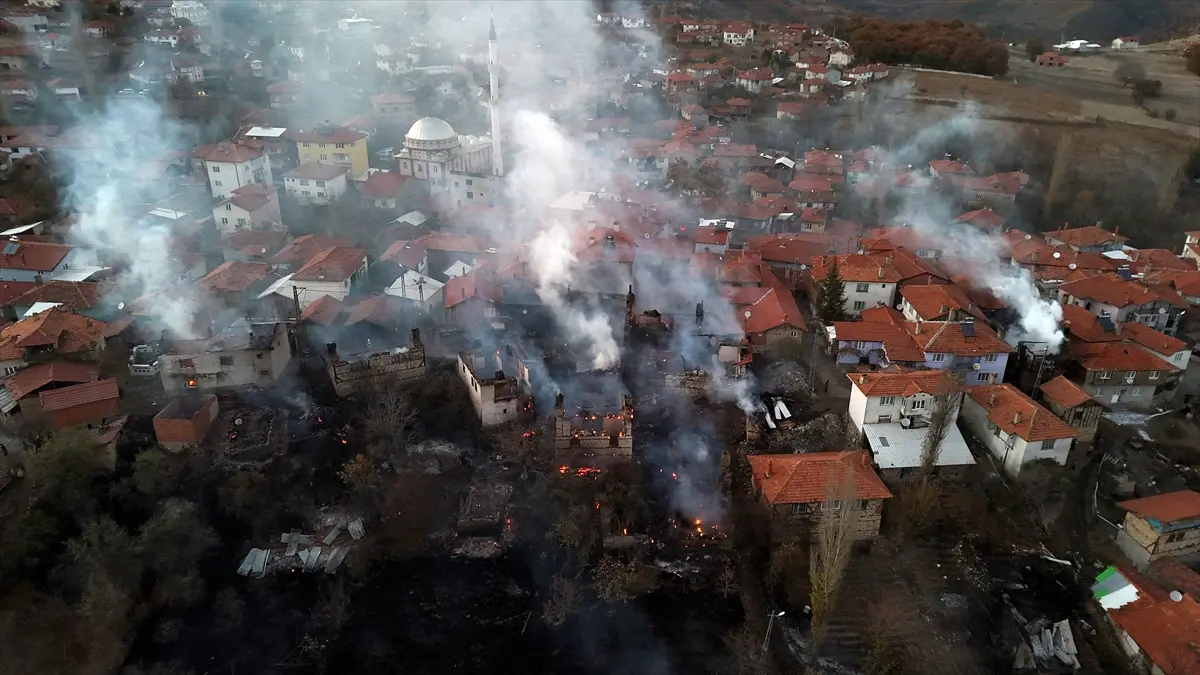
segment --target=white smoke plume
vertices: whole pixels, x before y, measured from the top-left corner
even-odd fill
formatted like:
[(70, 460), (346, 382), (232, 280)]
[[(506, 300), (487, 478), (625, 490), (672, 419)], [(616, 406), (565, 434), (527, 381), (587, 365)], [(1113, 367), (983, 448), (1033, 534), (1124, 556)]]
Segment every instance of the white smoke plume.
[(119, 268), (114, 296), (140, 313), (146, 314), (179, 338), (194, 338), (193, 319), (204, 302), (193, 285), (183, 279), (177, 251), (172, 250), (176, 233), (164, 220), (148, 217), (146, 200), (153, 197), (154, 181), (161, 179), (162, 162), (174, 152), (190, 146), (196, 134), (165, 116), (159, 104), (138, 98), (111, 98), (102, 109), (84, 116), (79, 133), (79, 147), (55, 160), (65, 162), (67, 179), (65, 205), (76, 213), (79, 221), (70, 229), (71, 243), (94, 254), (94, 262)]

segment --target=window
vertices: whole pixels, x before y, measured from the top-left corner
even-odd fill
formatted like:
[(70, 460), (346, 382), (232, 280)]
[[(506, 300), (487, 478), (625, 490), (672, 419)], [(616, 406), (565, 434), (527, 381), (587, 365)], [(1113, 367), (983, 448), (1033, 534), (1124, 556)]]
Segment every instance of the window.
[(211, 172), (214, 173), (219, 173), (220, 171), (220, 167), (215, 165), (211, 167)]
[(495, 317), (497, 314), (496, 308), (491, 306), (484, 308), (484, 316), (490, 318)]
[(302, 179), (299, 181), (301, 186), (307, 186), (310, 184), (308, 179)]
[(1175, 542), (1183, 540), (1187, 532), (1175, 532), (1167, 535), (1166, 542)]
[(221, 218), (222, 224), (228, 224), (228, 218)]
[(858, 283), (856, 286), (856, 292), (864, 293), (869, 291), (869, 283)]
[(309, 190), (303, 190), (302, 193), (303, 196), (310, 196), (310, 194), (311, 194)]
[(862, 301), (855, 301), (853, 304), (853, 310), (862, 310), (866, 308), (866, 303)]
[(219, 356), (219, 364), (222, 366), (230, 366), (234, 365), (234, 358), (231, 356)]
[(243, 218), (238, 218), (238, 224), (243, 226), (248, 224), (248, 223), (247, 219)]
[(321, 154), (320, 156), (320, 160), (323, 161), (327, 161), (327, 155), (325, 154)]
[(1158, 380), (1161, 374), (1159, 371), (1153, 371), (1149, 373), (1148, 379), (1151, 380)]
[(232, 208), (230, 204), (226, 204), (225, 206), (225, 210), (227, 211), (231, 211), (231, 207)]
[(1053, 450), (1055, 446), (1056, 439), (1044, 439), (1041, 444), (1041, 450)]
[(459, 187), (459, 181), (455, 180), (454, 183), (454, 187)]
[(1107, 371), (1102, 371), (1099, 375), (1099, 379), (1102, 380), (1107, 380), (1111, 378), (1111, 372)]
[(945, 354), (939, 353), (935, 353), (930, 356), (930, 361), (935, 362), (943, 362), (945, 359)]
[(325, 187), (325, 181), (321, 180), (317, 180), (316, 182), (316, 186), (319, 187)]
[(8, 366), (4, 368), (4, 375), (10, 375), (15, 373), (19, 370), (19, 366)]
[(336, 148), (341, 149), (345, 147), (345, 144), (343, 143), (336, 143), (335, 146)]
[(222, 181), (217, 180), (219, 181), (214, 181), (214, 185), (219, 187), (222, 186)]
[(880, 403), (881, 405), (890, 406), (895, 404), (895, 396), (885, 396), (881, 398)]
[(466, 195), (468, 199), (473, 199), (473, 192), (467, 192)]
[(308, 142), (303, 142), (302, 146), (306, 148), (311, 147), (311, 144)]
[(325, 149), (326, 145), (326, 144), (322, 142), (323, 143), (319, 143), (319, 148), (321, 149)]
[(795, 503), (791, 505), (791, 513), (794, 515), (801, 515), (807, 513), (808, 509), (808, 505), (803, 503)]
[(326, 193), (322, 191), (318, 191), (317, 194), (318, 197), (325, 197), (326, 195)]
[(182, 368), (194, 368), (194, 360), (190, 358), (184, 358), (179, 360), (179, 366)]
[(990, 362), (995, 362), (997, 359), (997, 354), (987, 354), (984, 359), (985, 361)]
[(473, 180), (471, 179), (466, 179), (466, 181), (465, 181), (467, 186), (472, 186), (473, 184)]
[(976, 382), (985, 382), (989, 380), (992, 374), (986, 373), (976, 373)]

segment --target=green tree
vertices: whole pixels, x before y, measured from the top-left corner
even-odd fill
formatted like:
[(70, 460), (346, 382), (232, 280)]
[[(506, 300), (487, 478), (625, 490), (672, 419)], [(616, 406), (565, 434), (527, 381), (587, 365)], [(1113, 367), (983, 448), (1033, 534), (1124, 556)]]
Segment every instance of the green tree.
[(1043, 38), (1039, 37), (1034, 37), (1027, 41), (1025, 48), (1026, 54), (1030, 62), (1036, 61), (1038, 56), (1045, 52), (1045, 46)]
[(45, 445), (31, 454), (26, 461), (28, 479), (34, 487), (33, 500), (35, 506), (71, 517), (82, 523), (96, 510), (97, 500), (93, 490), (95, 481), (105, 470), (104, 461), (93, 439), (84, 429), (73, 428), (58, 431)]
[(826, 324), (836, 321), (845, 320), (845, 304), (846, 300), (845, 285), (840, 273), (836, 257), (826, 277), (818, 281), (816, 285), (817, 299), (817, 314), (821, 321)]
[(203, 582), (197, 564), (218, 542), (216, 534), (204, 520), (194, 504), (183, 499), (173, 498), (165, 501), (157, 512), (141, 529), (137, 541), (143, 553), (146, 566), (155, 572), (157, 577), (154, 592), (156, 601), (170, 605), (188, 605), (203, 595)]

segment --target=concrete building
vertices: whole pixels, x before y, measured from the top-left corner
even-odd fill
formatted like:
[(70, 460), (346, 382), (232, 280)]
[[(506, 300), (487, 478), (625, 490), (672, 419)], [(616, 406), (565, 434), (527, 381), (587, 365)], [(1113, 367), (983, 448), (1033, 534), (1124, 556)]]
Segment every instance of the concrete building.
[(345, 165), (312, 163), (305, 163), (284, 174), (284, 187), (289, 195), (304, 204), (327, 205), (338, 200), (347, 191), (349, 167)]
[(1116, 408), (1147, 407), (1151, 405), (1159, 386), (1166, 383), (1177, 369), (1172, 365), (1137, 344), (1122, 341), (1083, 345), (1073, 350), (1065, 366), (1066, 376), (1080, 384), (1088, 395), (1107, 406)]
[(174, 399), (153, 418), (153, 426), (158, 444), (168, 450), (177, 451), (198, 445), (204, 440), (212, 423), (217, 417), (219, 410), (217, 398), (211, 395), (202, 397), (190, 396), (181, 396)]
[(1181, 563), (1188, 564), (1200, 561), (1200, 494), (1189, 489), (1126, 501), (1119, 504), (1126, 512), (1122, 527), (1117, 535), (1117, 543), (1138, 569), (1144, 570), (1152, 563), (1163, 558), (1172, 558)]
[(195, 391), (207, 391), (251, 385), (266, 387), (273, 386), (286, 370), (291, 360), (292, 350), (286, 324), (277, 322), (251, 323), (244, 319), (238, 319), (225, 330), (211, 337), (198, 340), (177, 341), (167, 353), (159, 355), (158, 360), (164, 392), (174, 395)]
[(404, 146), (395, 156), (401, 174), (430, 181), (431, 187), (442, 187), (450, 178), (451, 172), (479, 174), (490, 173), (493, 156), (491, 139), (469, 136), (460, 136), (445, 120), (426, 116), (414, 123), (405, 136)]
[(1039, 386), (1041, 399), (1044, 404), (1070, 426), (1076, 429), (1082, 442), (1091, 442), (1095, 436), (1099, 421), (1104, 408), (1077, 384), (1063, 376), (1059, 375)]
[(267, 184), (252, 183), (233, 190), (231, 196), (214, 206), (212, 211), (214, 224), (219, 232), (227, 234), (245, 230), (283, 230), (277, 187)]
[(532, 388), (529, 369), (517, 353), (510, 347), (492, 353), (472, 352), (460, 352), (457, 356), (457, 371), (467, 390), (473, 406), (482, 426), (497, 426), (514, 422), (527, 413), (532, 414), (533, 409)]
[(199, 156), (203, 159), (212, 196), (217, 199), (226, 199), (233, 196), (234, 190), (253, 183), (269, 186), (273, 181), (269, 159), (260, 151), (233, 142), (223, 142), (210, 146), (205, 146), (200, 149)]
[(814, 285), (828, 277), (833, 268), (835, 262), (845, 290), (845, 299), (844, 311), (847, 317), (858, 317), (863, 310), (879, 306), (892, 307), (895, 303), (897, 285), (901, 280), (901, 274), (893, 267), (882, 260), (878, 261), (871, 257), (861, 254), (844, 254), (836, 256), (822, 256), (814, 259), (812, 277)]
[(1009, 383), (970, 387), (964, 400), (961, 418), (970, 430), (985, 444), (1007, 474), (1016, 477), (1025, 464), (1041, 460), (1050, 460), (1061, 466), (1066, 464), (1073, 442), (1078, 436), (1077, 430), (1069, 426), (1053, 413), (1037, 403)]
[(1114, 273), (1108, 273), (1088, 277), (1061, 284), (1057, 289), (1058, 299), (1062, 304), (1074, 304), (1101, 318), (1107, 318), (1117, 325), (1133, 322), (1140, 323), (1172, 336), (1178, 331), (1184, 313), (1190, 304), (1173, 290), (1159, 287), (1152, 289), (1136, 282), (1125, 279)]

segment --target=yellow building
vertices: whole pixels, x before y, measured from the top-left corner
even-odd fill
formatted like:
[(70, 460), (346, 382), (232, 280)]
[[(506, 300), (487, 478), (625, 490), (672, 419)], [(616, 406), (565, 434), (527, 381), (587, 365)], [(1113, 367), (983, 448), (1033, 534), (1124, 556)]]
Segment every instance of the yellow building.
[(298, 159), (301, 165), (309, 163), (342, 165), (349, 166), (352, 177), (357, 178), (367, 171), (369, 163), (366, 134), (346, 127), (324, 124), (309, 130), (289, 130), (289, 137), (296, 143)]

